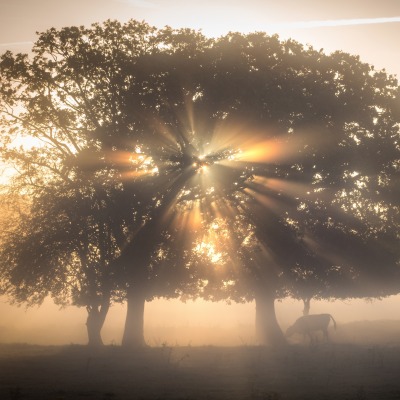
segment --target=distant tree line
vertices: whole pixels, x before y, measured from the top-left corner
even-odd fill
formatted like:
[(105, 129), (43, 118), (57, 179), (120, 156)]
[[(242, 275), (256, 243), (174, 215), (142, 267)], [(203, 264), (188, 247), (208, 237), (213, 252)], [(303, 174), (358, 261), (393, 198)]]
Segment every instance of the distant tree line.
[(57, 304), (86, 307), (89, 345), (102, 345), (101, 330), (111, 304), (127, 302), (127, 314), (122, 344), (127, 347), (144, 346), (143, 321), (145, 302), (157, 298), (197, 298), (242, 302), (255, 300), (257, 330), (260, 343), (279, 345), (286, 342), (275, 317), (274, 301), (290, 296), (304, 301), (306, 313), (311, 299), (378, 298), (400, 293), (399, 248), (400, 97), (397, 79), (362, 62), (358, 57), (338, 51), (328, 55), (290, 39), (284, 41), (261, 32), (249, 34), (230, 33), (217, 39), (208, 39), (200, 32), (187, 29), (156, 28), (133, 19), (124, 24), (111, 20), (87, 27), (52, 28), (39, 35), (30, 55), (4, 52), (0, 65), (1, 160), (17, 171), (0, 193), (9, 215), (1, 233), (0, 292), (17, 304), (39, 305), (49, 295)]

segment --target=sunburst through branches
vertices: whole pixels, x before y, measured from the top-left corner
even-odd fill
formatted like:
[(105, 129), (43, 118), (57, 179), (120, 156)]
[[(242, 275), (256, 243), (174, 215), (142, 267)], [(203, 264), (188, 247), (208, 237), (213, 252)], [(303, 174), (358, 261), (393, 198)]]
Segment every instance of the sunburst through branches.
[[(159, 221), (165, 231), (175, 235), (174, 243), (185, 247), (189, 258), (188, 265), (202, 259), (202, 264), (225, 268), (228, 264), (238, 273), (240, 261), (249, 239), (239, 240), (239, 223), (250, 226), (253, 237), (251, 250), (262, 249), (256, 256), (249, 255), (243, 263), (259, 264), (265, 262), (276, 267), (275, 275), (280, 276), (279, 265), (283, 257), (295, 267), (299, 264), (319, 262), (339, 264), (326, 254), (332, 254), (328, 241), (318, 236), (318, 225), (340, 233), (347, 232), (339, 223), (333, 227), (332, 220), (338, 216), (344, 221), (346, 210), (337, 200), (338, 196), (327, 183), (328, 172), (320, 161), (331, 142), (329, 135), (323, 135), (318, 130), (296, 131), (291, 128), (284, 133), (275, 129), (267, 130), (253, 129), (250, 125), (233, 123), (224, 119), (216, 123), (210, 134), (196, 127), (196, 119), (192, 116), (185, 129), (172, 127), (161, 122), (155, 123), (156, 130), (141, 144), (132, 144), (129, 150), (121, 151), (111, 150), (102, 155), (103, 162), (113, 168), (122, 180), (133, 185), (132, 195), (137, 197), (137, 204), (146, 206), (142, 216), (144, 224), (153, 217), (149, 210), (159, 208), (167, 201)], [(285, 247), (292, 240), (294, 244), (293, 256), (287, 255)], [(320, 213), (326, 213), (329, 222), (324, 223), (324, 218), (317, 220)], [(234, 281), (231, 273), (224, 280)], [(237, 216), (245, 216), (242, 221)], [(344, 258), (339, 260), (344, 265)]]
[[(175, 142), (170, 138), (174, 137), (170, 132), (167, 139), (158, 140), (158, 136), (166, 135), (164, 131), (158, 133), (156, 143), (169, 143), (162, 146), (153, 146), (149, 143), (145, 146), (134, 146), (131, 152), (115, 153), (110, 157), (121, 170), (121, 179), (131, 180), (149, 194), (148, 198), (156, 207), (164, 201), (167, 193), (173, 192), (173, 199), (165, 210), (163, 220), (165, 230), (175, 232), (178, 242), (187, 243), (194, 255), (215, 266), (233, 262), (232, 252), (238, 252), (240, 246), (246, 246), (246, 242), (232, 239), (227, 245), (226, 236), (241, 236), (235, 230), (238, 224), (237, 216), (246, 215), (246, 221), (256, 224), (260, 211), (264, 210), (265, 215), (273, 215), (292, 230), (298, 229), (300, 216), (299, 211), (304, 212), (304, 208), (315, 200), (315, 195), (320, 187), (297, 178), (304, 172), (302, 163), (304, 156), (316, 151), (321, 144), (321, 139), (312, 140), (312, 134), (295, 134), (291, 131), (285, 134), (273, 132), (255, 132), (242, 126), (236, 129), (228, 128), (218, 128), (212, 134), (209, 141), (204, 142), (203, 136), (194, 129), (185, 134), (175, 135)], [(269, 258), (274, 259), (274, 245), (264, 246), (264, 251), (270, 252)], [(226, 249), (232, 251), (229, 257)], [(263, 241), (258, 237), (259, 244)]]

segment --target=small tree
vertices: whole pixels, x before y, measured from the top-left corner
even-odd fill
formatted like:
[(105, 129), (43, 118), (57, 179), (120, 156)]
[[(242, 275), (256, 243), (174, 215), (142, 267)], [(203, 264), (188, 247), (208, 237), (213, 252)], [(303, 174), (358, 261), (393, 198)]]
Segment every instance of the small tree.
[(119, 253), (122, 240), (126, 240), (123, 230), (124, 226), (123, 221), (117, 224), (118, 213), (111, 211), (109, 206), (117, 199), (103, 185), (95, 191), (92, 187), (78, 186), (75, 181), (60, 187), (40, 187), (45, 192), (37, 193), (34, 198), (30, 199), (25, 212), (3, 236), (1, 266), (0, 270), (2, 279), (6, 283), (3, 290), (15, 303), (40, 304), (47, 296), (51, 296), (56, 304), (63, 306), (71, 304), (80, 307), (85, 307), (88, 313), (87, 326), (89, 345), (102, 345), (100, 333), (111, 302), (123, 300), (124, 286), (118, 284), (111, 262)]

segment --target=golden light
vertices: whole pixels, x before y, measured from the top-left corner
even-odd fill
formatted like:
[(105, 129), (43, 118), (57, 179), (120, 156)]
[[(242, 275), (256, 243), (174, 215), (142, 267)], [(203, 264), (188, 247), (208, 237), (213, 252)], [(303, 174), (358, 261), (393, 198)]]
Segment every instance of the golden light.
[(278, 214), (282, 213), (284, 210), (284, 206), (278, 201), (270, 196), (266, 195), (267, 194), (262, 194), (250, 188), (245, 188), (244, 191), (250, 196), (255, 199), (258, 203), (271, 210)]
[(198, 172), (203, 173), (208, 171), (208, 166), (205, 164), (204, 164), (200, 166), (198, 170)]
[(308, 185), (295, 182), (284, 179), (272, 178), (268, 178), (261, 176), (255, 176), (253, 180), (254, 184), (259, 185), (272, 190), (276, 192), (281, 192), (292, 197), (301, 197), (310, 194), (310, 186)]
[(311, 127), (307, 130), (295, 130), (290, 128), (285, 132), (267, 126), (263, 129), (258, 128), (254, 128), (243, 122), (230, 123), (222, 124), (217, 128), (211, 141), (208, 146), (207, 151), (212, 152), (218, 149), (224, 149), (231, 148), (235, 150), (225, 159), (219, 162), (224, 165), (230, 165), (234, 162), (265, 163), (269, 164), (301, 161), (306, 153), (313, 151), (312, 149), (320, 149), (330, 146), (332, 139), (332, 135), (320, 133), (324, 129), (317, 126)]
[(104, 154), (104, 159), (107, 163), (111, 163), (113, 165), (119, 170), (121, 179), (126, 180), (133, 179), (149, 175), (150, 176), (158, 175), (159, 169), (152, 157), (144, 153), (141, 147), (136, 146), (133, 151), (109, 151)]
[(173, 219), (171, 225), (174, 229), (184, 235), (192, 231), (196, 232), (201, 230), (202, 226), (202, 215), (201, 211), (200, 200), (190, 200), (183, 203), (177, 203), (175, 206), (175, 211)]
[(198, 255), (207, 257), (211, 263), (216, 264), (220, 263), (222, 261), (223, 255), (222, 253), (217, 251), (215, 246), (214, 244), (210, 242), (202, 241), (195, 246), (194, 250)]
[(218, 230), (220, 227), (218, 223), (217, 222), (213, 222), (213, 225), (212, 223), (211, 227), (213, 230)]
[[(251, 198), (264, 207), (277, 214), (285, 213), (285, 203), (276, 194), (282, 194), (298, 199), (311, 193), (313, 187), (272, 176), (267, 177), (256, 174), (257, 165), (271, 165), (271, 175), (275, 164), (281, 163), (292, 164), (301, 162), (305, 155), (324, 144), (316, 137), (326, 136), (315, 133), (317, 129), (301, 132), (290, 129), (286, 132), (280, 132), (275, 128), (268, 127), (262, 128), (253, 126), (245, 121), (220, 120), (214, 127), (213, 133), (209, 136), (202, 134), (203, 128), (210, 130), (205, 122), (195, 116), (194, 98), (186, 101), (185, 111), (177, 116), (181, 127), (179, 132), (174, 132), (172, 127), (159, 121), (153, 122), (157, 133), (155, 137), (163, 152), (177, 169), (175, 173), (189, 172), (187, 179), (161, 219), (177, 233), (178, 239), (184, 242), (191, 241), (194, 254), (215, 265), (223, 265), (229, 259), (228, 248), (235, 249), (235, 240), (230, 237), (233, 227), (225, 226), (227, 220), (234, 221), (237, 216), (246, 212), (246, 202)], [(124, 167), (124, 177), (128, 178), (159, 174), (163, 167), (158, 165), (152, 157), (146, 154), (146, 149), (136, 146), (133, 152), (113, 154)], [(234, 200), (225, 197), (226, 187), (236, 185), (238, 190), (233, 194)], [(250, 245), (251, 240), (247, 239), (246, 245)]]

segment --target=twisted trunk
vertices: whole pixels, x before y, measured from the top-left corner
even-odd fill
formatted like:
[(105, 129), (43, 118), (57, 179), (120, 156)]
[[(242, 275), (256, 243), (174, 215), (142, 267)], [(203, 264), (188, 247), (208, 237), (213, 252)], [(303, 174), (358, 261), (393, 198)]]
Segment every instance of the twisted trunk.
[(86, 323), (88, 338), (88, 346), (94, 347), (98, 347), (103, 345), (103, 343), (101, 335), (101, 331), (105, 321), (110, 305), (109, 301), (107, 299), (100, 307), (96, 306), (88, 306), (87, 309), (88, 314)]

